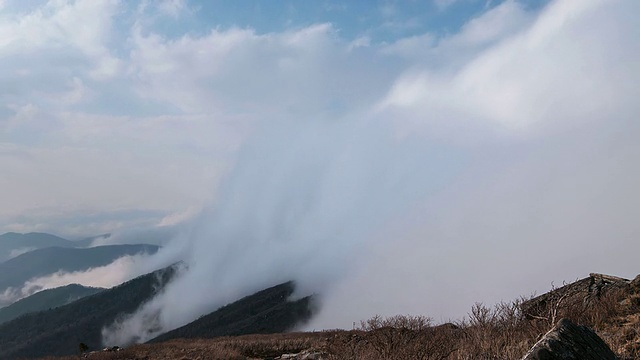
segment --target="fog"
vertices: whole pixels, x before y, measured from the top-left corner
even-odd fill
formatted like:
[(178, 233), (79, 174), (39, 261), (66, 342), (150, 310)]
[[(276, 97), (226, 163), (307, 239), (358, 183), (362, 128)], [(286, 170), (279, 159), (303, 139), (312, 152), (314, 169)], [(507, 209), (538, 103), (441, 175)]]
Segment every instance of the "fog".
[(17, 257), (18, 256), (36, 249), (35, 247), (24, 247), (22, 248), (14, 249), (9, 252), (9, 255), (7, 259), (6, 260)]
[(61, 270), (51, 274), (30, 279), (19, 288), (10, 287), (6, 289), (0, 295), (0, 305), (8, 305), (21, 299), (32, 295), (43, 290), (51, 289), (72, 284), (79, 284), (91, 287), (111, 288), (124, 282), (157, 269), (157, 263), (162, 257), (155, 257), (151, 260), (151, 255), (145, 254), (138, 255), (128, 255), (120, 257), (108, 265), (91, 268), (83, 271), (75, 271), (69, 272)]
[[(384, 96), (363, 107), (339, 116), (310, 113), (304, 117), (274, 119), (258, 124), (243, 145), (231, 171), (221, 181), (212, 204), (186, 222), (161, 256), (183, 259), (188, 267), (154, 299), (103, 331), (105, 343), (120, 344), (152, 338), (252, 292), (289, 280), (297, 281), (299, 295), (317, 294), (322, 308), (306, 329), (350, 327), (352, 323), (378, 314), (421, 313), (442, 321), (463, 316), (475, 301), (490, 303), (548, 290), (553, 280), (557, 285), (598, 271), (631, 278), (640, 272), (637, 266), (640, 196), (635, 188), (640, 180), (639, 106), (640, 62), (640, 30), (634, 17), (640, 12), (640, 3), (629, 1), (554, 1), (539, 13), (531, 14), (511, 1), (496, 9), (525, 19), (516, 26), (502, 26), (500, 13), (491, 12), (430, 48), (426, 61), (415, 62), (398, 76)], [(457, 62), (447, 67), (433, 59), (445, 59), (458, 53)]]

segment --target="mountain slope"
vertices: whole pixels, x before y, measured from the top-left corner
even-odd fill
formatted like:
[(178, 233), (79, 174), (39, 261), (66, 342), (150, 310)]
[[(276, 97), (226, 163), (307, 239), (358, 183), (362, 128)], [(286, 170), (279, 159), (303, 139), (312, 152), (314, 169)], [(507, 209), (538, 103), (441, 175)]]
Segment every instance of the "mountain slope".
[(295, 301), (287, 301), (295, 289), (294, 282), (287, 282), (261, 291), (225, 306), (184, 326), (168, 332), (150, 341), (151, 342), (160, 342), (180, 338), (211, 338), (221, 336), (229, 336), (247, 334), (262, 334), (283, 332), (291, 329), (300, 324), (309, 320), (312, 315), (312, 300), (311, 295)]
[(0, 261), (4, 261), (14, 256), (27, 251), (53, 246), (62, 247), (76, 247), (77, 245), (73, 242), (51, 234), (34, 232), (25, 234), (11, 232), (0, 235)]
[(4, 308), (0, 308), (0, 324), (7, 322), (25, 314), (59, 307), (70, 303), (77, 300), (97, 293), (105, 289), (99, 288), (87, 287), (77, 284), (72, 284), (66, 286), (45, 290), (20, 300)]
[[(132, 313), (142, 304), (157, 294), (176, 272), (176, 265), (135, 279), (114, 288), (105, 290), (58, 308), (24, 315), (0, 325), (0, 359), (31, 358), (37, 357), (71, 355), (76, 354), (79, 343), (83, 342), (91, 349), (101, 349), (101, 332), (104, 327), (111, 324), (121, 315)], [(223, 307), (189, 324), (160, 336), (152, 341), (157, 342), (175, 338), (201, 338), (231, 335), (283, 332), (311, 318), (311, 296), (294, 301), (287, 301), (294, 289), (293, 283), (289, 282), (266, 289)]]
[(176, 271), (176, 265), (137, 278), (118, 286), (84, 298), (67, 305), (53, 309), (36, 313), (27, 314), (0, 325), (0, 359), (28, 358), (61, 355), (69, 355), (77, 353), (78, 345), (82, 342), (88, 345), (91, 350), (101, 348), (101, 332), (103, 327), (112, 323), (119, 315), (133, 312), (144, 302), (151, 298), (172, 278)]
[(35, 250), (11, 259), (0, 264), (0, 293), (11, 287), (22, 287), (25, 282), (33, 278), (52, 274), (61, 270), (66, 272), (81, 271), (96, 267), (108, 265), (116, 259), (126, 255), (132, 255), (140, 253), (154, 253), (158, 250), (158, 246), (148, 245), (111, 245), (91, 248), (78, 249), (74, 248), (52, 247)]

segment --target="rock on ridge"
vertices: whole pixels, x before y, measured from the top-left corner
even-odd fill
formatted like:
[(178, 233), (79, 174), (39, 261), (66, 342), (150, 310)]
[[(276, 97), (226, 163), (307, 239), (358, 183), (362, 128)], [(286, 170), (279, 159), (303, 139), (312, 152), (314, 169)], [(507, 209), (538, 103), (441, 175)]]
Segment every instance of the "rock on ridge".
[(565, 306), (570, 307), (584, 307), (589, 305), (592, 301), (601, 297), (610, 291), (618, 289), (623, 289), (628, 290), (634, 287), (640, 289), (640, 275), (632, 281), (622, 278), (604, 274), (592, 273), (587, 277), (573, 282), (526, 301), (522, 305), (523, 312), (529, 319), (544, 316), (548, 309), (548, 307), (562, 299)]
[(561, 319), (541, 340), (537, 342), (527, 354), (521, 360), (612, 360), (616, 360), (617, 357), (604, 341), (592, 330), (585, 326), (579, 326), (567, 319)]

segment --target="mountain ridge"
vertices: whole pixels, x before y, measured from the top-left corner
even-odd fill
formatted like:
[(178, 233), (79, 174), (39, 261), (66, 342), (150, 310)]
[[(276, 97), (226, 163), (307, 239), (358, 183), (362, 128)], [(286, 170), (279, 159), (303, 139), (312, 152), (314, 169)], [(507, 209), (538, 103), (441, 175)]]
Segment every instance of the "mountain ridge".
[(0, 293), (9, 288), (21, 287), (28, 281), (34, 278), (50, 275), (60, 271), (68, 272), (83, 271), (93, 268), (107, 265), (123, 256), (144, 253), (154, 254), (160, 248), (154, 245), (135, 244), (133, 245), (110, 245), (88, 248), (49, 247), (35, 250), (0, 263)]
[(43, 290), (25, 298), (19, 300), (12, 304), (0, 309), (0, 325), (26, 314), (59, 307), (67, 304), (82, 298), (99, 292), (104, 290), (103, 288), (89, 287), (78, 284), (69, 284), (69, 285)]
[(308, 296), (292, 301), (288, 301), (295, 289), (295, 284), (292, 280), (281, 284), (275, 285), (242, 298), (224, 306), (185, 325), (165, 333), (147, 342), (154, 343), (180, 338), (212, 338), (220, 336), (231, 336), (247, 334), (264, 334), (285, 332), (309, 320), (313, 312), (312, 296)]
[(39, 232), (20, 233), (14, 232), (7, 232), (0, 235), (0, 261), (5, 261), (14, 256), (17, 251), (19, 253), (52, 246), (65, 247), (74, 247), (78, 246), (74, 242), (52, 234)]

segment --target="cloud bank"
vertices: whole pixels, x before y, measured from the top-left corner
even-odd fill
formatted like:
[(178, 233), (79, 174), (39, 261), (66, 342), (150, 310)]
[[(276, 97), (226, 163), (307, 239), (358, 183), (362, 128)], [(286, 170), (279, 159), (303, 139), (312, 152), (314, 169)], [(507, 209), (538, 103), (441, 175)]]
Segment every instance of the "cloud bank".
[[(108, 342), (125, 343), (134, 338), (141, 342), (263, 287), (294, 278), (299, 283), (301, 293), (319, 292), (323, 306), (319, 316), (309, 325), (309, 329), (344, 327), (374, 314), (421, 313), (445, 320), (463, 315), (473, 302), (508, 300), (535, 290), (547, 290), (552, 280), (573, 280), (594, 270), (635, 277), (634, 237), (639, 229), (634, 219), (640, 203), (633, 186), (639, 179), (637, 133), (639, 66), (634, 60), (640, 53), (636, 39), (640, 31), (631, 15), (639, 6), (630, 1), (602, 2), (555, 1), (539, 12), (529, 12), (516, 2), (507, 2), (468, 23), (459, 33), (434, 41), (429, 35), (361, 51), (378, 59), (400, 58), (411, 63), (400, 70), (383, 93), (354, 91), (358, 72), (336, 88), (355, 93), (361, 105), (336, 113), (320, 111), (329, 94), (318, 94), (299, 107), (307, 112), (277, 110), (282, 116), (257, 125), (242, 148), (234, 166), (218, 188), (214, 203), (192, 222), (191, 230), (176, 241), (184, 245), (188, 269), (159, 296), (104, 333)], [(306, 76), (322, 73), (326, 54), (351, 57), (357, 49), (332, 37), (331, 26), (317, 26), (281, 36), (256, 36), (250, 32), (235, 30), (189, 41), (203, 44), (224, 37), (229, 57), (251, 54), (254, 48), (281, 47), (277, 54), (314, 49), (311, 66), (304, 56), (291, 60), (311, 67)], [(297, 95), (302, 84), (313, 87), (326, 79), (304, 77), (293, 85)], [(251, 73), (249, 92), (260, 91), (263, 74)], [(271, 98), (255, 95), (261, 102), (269, 118)], [(166, 44), (163, 50), (185, 46), (187, 40)], [(224, 104), (234, 104), (238, 94), (230, 93)], [(407, 52), (407, 48), (427, 45), (420, 53)], [(153, 326), (140, 330), (146, 319), (153, 319)], [(288, 58), (280, 58), (277, 64), (289, 66)]]
[(8, 305), (21, 299), (32, 295), (43, 290), (51, 289), (72, 284), (78, 284), (91, 287), (111, 288), (124, 282), (157, 269), (153, 267), (157, 258), (152, 260), (150, 255), (143, 254), (139, 255), (129, 255), (118, 258), (108, 265), (91, 268), (84, 271), (74, 271), (72, 272), (60, 271), (44, 276), (33, 278), (25, 282), (21, 288), (8, 287), (0, 296), (0, 304)]

